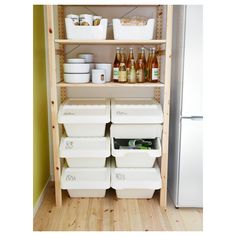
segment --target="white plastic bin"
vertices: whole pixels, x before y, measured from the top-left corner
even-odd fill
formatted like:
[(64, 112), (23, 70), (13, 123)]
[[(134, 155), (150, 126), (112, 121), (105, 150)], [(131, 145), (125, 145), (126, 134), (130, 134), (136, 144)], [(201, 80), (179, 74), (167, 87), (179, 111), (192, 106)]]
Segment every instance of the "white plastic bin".
[(156, 190), (161, 188), (162, 184), (159, 166), (155, 164), (154, 168), (116, 168), (113, 162), (111, 170), (111, 187), (115, 189), (118, 198), (152, 198), (155, 191)]
[(110, 100), (101, 98), (95, 98), (91, 99), (68, 99), (60, 105), (58, 116), (58, 123), (63, 124), (65, 128), (67, 136), (72, 137), (99, 137), (104, 136), (105, 132), (106, 123), (110, 123)]
[[(110, 129), (111, 131), (111, 136), (112, 154), (115, 158), (117, 167), (153, 167), (156, 158), (161, 156), (161, 145), (162, 125), (158, 124), (143, 124), (137, 125), (122, 124), (120, 125), (116, 124), (112, 124)], [(122, 145), (123, 141), (131, 140), (131, 139), (149, 139), (153, 141), (153, 145), (151, 150), (144, 150), (128, 149), (124, 148), (116, 149), (115, 146), (115, 139), (119, 144), (119, 141)]]
[(154, 29), (155, 20), (153, 19), (149, 19), (146, 25), (142, 26), (126, 26), (121, 24), (120, 19), (113, 19), (113, 29), (114, 39), (117, 40), (151, 40), (153, 39)]
[(152, 98), (115, 98), (111, 100), (111, 120), (113, 123), (120, 124), (139, 124), (146, 123), (144, 124), (151, 123), (163, 123), (163, 113), (161, 105), (154, 99)]
[(105, 197), (106, 189), (110, 188), (110, 165), (108, 160), (107, 163), (106, 168), (68, 168), (64, 167), (62, 171), (61, 183), (61, 187), (62, 189), (66, 189), (68, 192), (70, 197)]
[(73, 20), (70, 18), (65, 18), (65, 22), (67, 39), (86, 40), (106, 40), (107, 30), (108, 19), (101, 19), (100, 24), (96, 26), (82, 26), (74, 25)]
[(63, 137), (62, 137), (60, 145), (60, 157), (62, 158), (66, 158), (67, 163), (69, 167), (104, 167), (105, 165), (106, 158), (110, 156), (110, 137), (105, 137), (85, 138)]

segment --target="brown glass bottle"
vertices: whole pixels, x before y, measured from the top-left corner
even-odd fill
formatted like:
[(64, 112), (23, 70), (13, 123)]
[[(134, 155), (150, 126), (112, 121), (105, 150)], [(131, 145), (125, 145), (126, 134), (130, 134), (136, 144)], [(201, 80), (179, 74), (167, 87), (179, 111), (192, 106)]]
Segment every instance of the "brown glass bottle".
[(116, 49), (116, 55), (113, 65), (113, 82), (118, 82), (119, 77), (119, 73), (120, 57), (120, 49), (118, 46)]
[(151, 75), (150, 77), (151, 73), (151, 66), (152, 58), (153, 54), (152, 53), (153, 49), (151, 48), (150, 47), (149, 52), (148, 59), (146, 65), (147, 73), (147, 77), (146, 78), (148, 82), (151, 82)]
[(148, 72), (147, 71), (147, 64), (145, 54), (145, 48), (143, 47), (142, 46), (140, 54), (140, 58), (142, 59), (144, 66), (144, 73), (145, 81), (147, 81)]
[(126, 65), (127, 77), (128, 83), (129, 81), (129, 77), (128, 79), (130, 72), (129, 74), (131, 67), (131, 60), (134, 60), (134, 57), (133, 48), (130, 48), (129, 50), (129, 54), (128, 59)]
[(136, 79), (138, 83), (142, 83), (145, 82), (144, 68), (144, 64), (142, 58), (140, 58), (137, 60), (136, 71)]
[(157, 57), (156, 50), (157, 49), (153, 48), (152, 53), (152, 57), (150, 74), (150, 82), (155, 83), (157, 83), (159, 78), (159, 67)]
[(130, 67), (128, 71), (127, 70), (128, 83), (136, 83), (136, 69), (135, 60), (133, 59), (131, 59), (129, 66)]
[(121, 83), (126, 83), (127, 81), (127, 73), (126, 68), (125, 57), (124, 52), (123, 54), (121, 50), (121, 58), (119, 68), (119, 75), (118, 82)]

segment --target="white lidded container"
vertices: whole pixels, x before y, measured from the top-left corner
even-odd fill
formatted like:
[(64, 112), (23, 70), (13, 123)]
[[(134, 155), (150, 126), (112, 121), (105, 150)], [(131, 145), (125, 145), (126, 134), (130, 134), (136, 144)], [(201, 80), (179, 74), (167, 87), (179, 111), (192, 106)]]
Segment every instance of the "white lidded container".
[(67, 39), (86, 40), (104, 40), (106, 39), (107, 31), (108, 19), (101, 19), (100, 24), (96, 26), (82, 26), (74, 25), (74, 23), (72, 19), (70, 18), (65, 18), (66, 33)]
[(145, 123), (143, 124), (151, 123), (155, 124), (159, 123), (163, 123), (163, 113), (161, 105), (153, 98), (115, 98), (111, 100), (111, 120), (113, 123), (120, 124), (140, 124)]
[(153, 39), (154, 29), (155, 19), (148, 19), (147, 24), (143, 26), (130, 26), (122, 25), (120, 19), (113, 19), (113, 29), (114, 39), (117, 40), (151, 40)]
[(104, 167), (105, 165), (106, 158), (110, 156), (110, 137), (103, 137), (85, 138), (63, 137), (62, 136), (61, 140), (59, 152), (60, 152), (60, 157), (62, 158), (66, 158), (67, 163), (69, 167)]
[(114, 162), (112, 163), (111, 174), (111, 187), (115, 189), (118, 198), (152, 198), (155, 191), (156, 190), (161, 188), (162, 186), (160, 171), (159, 167), (157, 163), (155, 164), (154, 168), (116, 168)]
[[(117, 167), (153, 167), (154, 164), (157, 157), (160, 157), (162, 152), (161, 145), (162, 125), (158, 124), (112, 124), (110, 129), (111, 137), (112, 156), (116, 157), (115, 158)], [(128, 149), (127, 144), (128, 140), (132, 140), (133, 139), (144, 139), (149, 140), (153, 143), (151, 149), (149, 150), (132, 149)], [(120, 148), (118, 150), (115, 145), (115, 142), (120, 144)]]
[(62, 171), (61, 183), (61, 187), (62, 189), (66, 189), (68, 192), (70, 197), (105, 197), (106, 189), (110, 188), (110, 164), (108, 160), (107, 163), (106, 167), (102, 168), (68, 168), (64, 167)]
[(67, 136), (72, 137), (100, 137), (104, 136), (105, 132), (106, 123), (110, 123), (110, 100), (103, 98), (93, 98), (91, 99), (68, 99), (61, 104), (59, 109), (58, 116), (58, 123), (63, 124), (65, 128)]

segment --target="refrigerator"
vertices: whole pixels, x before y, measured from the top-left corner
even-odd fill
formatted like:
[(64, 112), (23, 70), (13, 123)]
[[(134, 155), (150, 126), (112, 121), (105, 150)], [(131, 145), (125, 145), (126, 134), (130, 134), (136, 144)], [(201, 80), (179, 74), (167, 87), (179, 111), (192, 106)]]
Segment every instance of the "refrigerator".
[(176, 207), (203, 207), (203, 109), (202, 105), (203, 87), (203, 76), (202, 72), (203, 62), (202, 54), (203, 46), (203, 7), (200, 5), (174, 6), (173, 17), (172, 67), (171, 84), (170, 113), (170, 123), (169, 156), (168, 189), (170, 196)]

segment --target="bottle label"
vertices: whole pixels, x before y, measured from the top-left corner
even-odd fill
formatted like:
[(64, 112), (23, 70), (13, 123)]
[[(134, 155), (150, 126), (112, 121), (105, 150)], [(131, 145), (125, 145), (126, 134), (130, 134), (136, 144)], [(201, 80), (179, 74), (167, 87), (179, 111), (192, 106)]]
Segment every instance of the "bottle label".
[(128, 70), (128, 82), (133, 83), (137, 82), (136, 81), (136, 75), (135, 68), (132, 68)]
[(136, 73), (137, 73), (137, 81), (140, 82), (145, 82), (144, 74), (144, 70), (142, 69), (138, 69)]
[(118, 81), (119, 77), (119, 68), (113, 68), (113, 80)]
[(126, 78), (126, 71), (119, 71), (119, 82), (126, 82), (127, 81)]
[(159, 73), (158, 68), (152, 68), (152, 78), (151, 76), (152, 80), (158, 80), (158, 73), (159, 75), (158, 71)]

